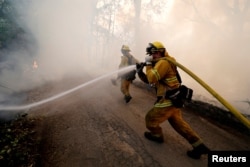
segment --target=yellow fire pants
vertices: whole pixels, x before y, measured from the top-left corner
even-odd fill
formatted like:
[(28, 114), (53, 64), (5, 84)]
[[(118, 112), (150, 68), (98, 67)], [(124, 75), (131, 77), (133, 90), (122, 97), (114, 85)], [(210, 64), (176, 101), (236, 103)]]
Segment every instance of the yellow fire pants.
[(131, 83), (132, 82), (125, 79), (121, 79), (121, 84), (120, 89), (123, 94), (127, 96), (130, 96), (129, 89)]
[(200, 138), (196, 132), (192, 129), (188, 123), (184, 121), (182, 117), (181, 110), (173, 106), (169, 106), (167, 107), (153, 107), (146, 115), (145, 119), (146, 123), (146, 127), (150, 130), (153, 135), (158, 136), (162, 136), (163, 134), (162, 129), (159, 125), (165, 121), (166, 120), (168, 120), (172, 127), (182, 136), (194, 147), (202, 143), (201, 139)]

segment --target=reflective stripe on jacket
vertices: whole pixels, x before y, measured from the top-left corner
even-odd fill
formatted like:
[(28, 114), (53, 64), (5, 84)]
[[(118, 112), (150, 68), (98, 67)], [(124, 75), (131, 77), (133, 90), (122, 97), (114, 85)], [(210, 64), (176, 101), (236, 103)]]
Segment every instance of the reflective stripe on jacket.
[(177, 72), (175, 68), (177, 68), (171, 64), (165, 58), (161, 58), (157, 60), (154, 66), (146, 66), (146, 72), (147, 78), (150, 84), (157, 85), (158, 83), (163, 84), (164, 84), (169, 88), (171, 89), (178, 88), (180, 84), (176, 76)]
[[(177, 71), (176, 70), (176, 66), (169, 62), (163, 57), (164, 58), (162, 58), (155, 60), (155, 65), (153, 66), (146, 66), (146, 74), (149, 84), (154, 85), (156, 88), (157, 92), (157, 96), (161, 96), (164, 97), (167, 90), (172, 89), (178, 88), (180, 84), (176, 76)], [(155, 106), (156, 107), (165, 107), (173, 105), (169, 99), (163, 99), (165, 100), (156, 103)]]
[(158, 102), (154, 104), (154, 107), (162, 108), (172, 106), (173, 105), (171, 101), (172, 100), (166, 99), (163, 98), (163, 99)]

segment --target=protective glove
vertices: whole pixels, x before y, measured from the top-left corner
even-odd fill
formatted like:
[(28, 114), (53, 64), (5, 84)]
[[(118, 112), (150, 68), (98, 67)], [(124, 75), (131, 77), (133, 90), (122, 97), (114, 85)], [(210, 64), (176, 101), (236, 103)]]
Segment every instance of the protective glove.
[(146, 55), (145, 60), (146, 65), (152, 65), (152, 63), (153, 57), (151, 56), (147, 56)]
[(136, 63), (136, 71), (137, 73), (141, 73), (142, 72), (145, 65), (146, 64), (142, 62), (140, 63)]

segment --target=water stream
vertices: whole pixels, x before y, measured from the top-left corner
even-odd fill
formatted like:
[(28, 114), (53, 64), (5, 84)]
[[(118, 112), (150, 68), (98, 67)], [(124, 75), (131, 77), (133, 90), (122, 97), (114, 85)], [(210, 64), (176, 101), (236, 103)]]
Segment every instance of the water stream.
[(80, 85), (66, 91), (62, 92), (58, 94), (43, 100), (29, 104), (25, 105), (16, 106), (0, 105), (0, 111), (12, 111), (25, 110), (41, 105), (52, 101), (60, 98), (66, 95), (76, 91), (82, 88), (94, 83), (103, 79), (111, 76), (118, 73), (123, 72), (130, 71), (131, 69), (135, 69), (135, 65), (131, 65), (133, 66), (130, 66), (114, 71), (108, 73), (100, 76), (94, 79), (84, 83)]

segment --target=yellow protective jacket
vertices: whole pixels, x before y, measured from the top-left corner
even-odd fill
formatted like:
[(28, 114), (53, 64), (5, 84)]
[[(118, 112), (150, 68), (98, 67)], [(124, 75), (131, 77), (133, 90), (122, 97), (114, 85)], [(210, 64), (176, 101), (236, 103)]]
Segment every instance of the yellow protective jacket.
[[(180, 84), (177, 78), (177, 67), (173, 64), (170, 62), (166, 60), (166, 57), (170, 57), (171, 59), (175, 60), (174, 58), (169, 56), (166, 52), (166, 54), (165, 57), (162, 58), (161, 58), (154, 60), (153, 61), (153, 66), (146, 66), (146, 73), (147, 79), (149, 84), (155, 86), (156, 90), (157, 97), (164, 97), (167, 90), (169, 90), (177, 88), (181, 85)], [(170, 100), (168, 99), (162, 98), (160, 101), (155, 104), (155, 107), (164, 107), (171, 106), (172, 104)]]
[(140, 62), (132, 56), (132, 55), (128, 53), (129, 54), (121, 56), (121, 61), (119, 65), (119, 69), (125, 67), (129, 66), (130, 65), (135, 65), (135, 64)]
[[(119, 69), (132, 65), (136, 65), (135, 64), (140, 62), (129, 53), (128, 53), (125, 55), (121, 56), (121, 61), (119, 65)], [(133, 77), (135, 80), (135, 73), (136, 73), (134, 69), (133, 71), (127, 72), (121, 72), (118, 74), (118, 78), (123, 78), (127, 80), (133, 80)]]

